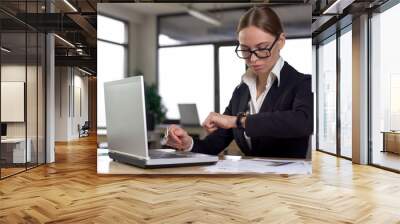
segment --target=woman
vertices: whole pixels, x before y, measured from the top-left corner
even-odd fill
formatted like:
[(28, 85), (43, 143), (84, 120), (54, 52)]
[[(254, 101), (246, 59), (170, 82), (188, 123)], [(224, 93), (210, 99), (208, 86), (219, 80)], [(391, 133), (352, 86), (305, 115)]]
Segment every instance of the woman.
[(280, 50), (285, 46), (285, 35), (279, 18), (273, 10), (266, 6), (250, 8), (241, 18), (237, 28), (237, 33), (239, 44), (236, 49), (236, 54), (246, 62), (248, 69), (242, 77), (242, 81), (235, 89), (229, 104), (224, 113), (220, 114), (214, 112), (210, 113), (202, 125), (209, 134), (204, 140), (194, 140), (181, 128), (172, 124), (168, 129), (168, 134), (166, 144), (180, 150), (197, 152), (216, 155), (226, 148), (234, 138), (239, 147), (246, 156), (282, 157), (291, 158), (305, 158), (307, 153), (309, 138), (313, 130), (313, 96), (311, 90), (311, 76), (302, 74), (297, 71), (280, 57)]

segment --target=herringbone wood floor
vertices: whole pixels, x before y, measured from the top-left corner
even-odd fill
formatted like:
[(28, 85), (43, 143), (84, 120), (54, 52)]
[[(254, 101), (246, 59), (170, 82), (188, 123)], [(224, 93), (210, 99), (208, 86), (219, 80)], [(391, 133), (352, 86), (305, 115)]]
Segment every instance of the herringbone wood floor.
[(172, 223), (374, 223), (400, 223), (400, 175), (375, 168), (366, 166), (352, 165), (351, 162), (318, 152), (314, 154), (313, 175), (306, 176), (203, 176), (96, 176), (96, 138), (92, 137), (65, 144), (57, 144), (56, 153), (56, 163), (40, 167), (7, 179), (0, 181), (0, 223)]

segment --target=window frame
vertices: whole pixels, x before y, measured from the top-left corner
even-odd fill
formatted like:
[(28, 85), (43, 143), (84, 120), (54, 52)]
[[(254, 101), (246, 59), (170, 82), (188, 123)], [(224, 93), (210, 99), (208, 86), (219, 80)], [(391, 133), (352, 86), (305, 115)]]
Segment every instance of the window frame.
[[(336, 23), (327, 29), (330, 34), (325, 36), (321, 39), (313, 38), (313, 44), (316, 45), (316, 75), (315, 73), (316, 81), (316, 116), (316, 151), (322, 152), (331, 155), (348, 160), (352, 161), (352, 158), (342, 155), (341, 148), (341, 120), (340, 116), (341, 110), (340, 106), (341, 104), (341, 93), (340, 89), (341, 75), (340, 59), (341, 61), (340, 48), (341, 36), (348, 32), (352, 32), (352, 22), (347, 15), (345, 17), (338, 21), (338, 23), (342, 22), (342, 27), (336, 29)], [(318, 63), (320, 55), (318, 50), (321, 44), (330, 42), (331, 41), (336, 41), (336, 104), (336, 152), (332, 153), (320, 148), (319, 145), (319, 136), (320, 132), (319, 127), (319, 105), (320, 101), (318, 92), (319, 86), (319, 80), (320, 76), (319, 71), (319, 65)], [(332, 33), (331, 27), (335, 27), (336, 31)], [(314, 42), (316, 39), (316, 43)]]
[[(24, 139), (25, 161), (24, 165), (21, 170), (4, 175), (3, 172), (6, 168), (0, 166), (0, 180), (8, 178), (41, 166), (47, 164), (48, 157), (47, 124), (48, 124), (47, 117), (47, 105), (48, 107), (47, 96), (48, 91), (47, 88), (48, 83), (47, 80), (48, 69), (47, 64), (47, 49), (49, 42), (47, 33), (29, 25), (25, 24), (23, 30), (9, 31), (8, 30), (2, 31), (0, 29), (0, 47), (2, 44), (2, 35), (7, 33), (24, 35), (24, 55), (23, 57), (25, 62), (23, 63), (25, 75), (24, 86), (24, 119), (23, 123), (24, 135), (20, 138)], [(37, 131), (34, 136), (30, 136), (32, 145), (35, 138), (36, 142), (36, 151), (32, 150), (35, 147), (31, 147), (31, 156), (36, 153), (35, 161), (28, 165), (28, 155), (27, 151), (28, 135), (28, 127), (30, 119), (28, 116), (28, 93), (27, 88), (28, 82), (28, 64), (35, 67), (33, 74), (35, 74), (36, 82), (34, 86), (36, 89), (31, 95), (35, 97), (36, 112), (34, 116), (36, 120), (31, 121), (31, 125), (37, 127), (31, 130)], [(29, 35), (32, 35), (36, 38), (32, 45), (37, 45), (33, 47), (35, 57), (32, 62), (28, 62), (28, 48), (32, 47), (28, 43)], [(38, 5), (40, 1), (36, 1), (36, 12), (28, 12), (27, 8), (27, 4), (23, 5), (22, 6), (25, 11), (21, 14), (32, 13), (37, 13), (39, 9)], [(0, 54), (0, 83), (2, 80), (2, 69), (3, 65), (2, 51)], [(39, 95), (39, 74), (41, 77), (42, 91)], [(39, 135), (42, 135), (41, 146), (39, 150)], [(39, 133), (39, 121), (42, 126), (42, 129)], [(43, 114), (39, 114), (39, 106), (41, 107)], [(43, 66), (41, 72), (39, 73), (39, 66)], [(0, 156), (2, 152), (2, 147), (0, 144)], [(45, 12), (48, 12), (48, 8), (46, 5)], [(40, 100), (41, 99), (42, 106), (38, 104)], [(15, 20), (16, 18), (9, 17), (11, 20)], [(0, 103), (0, 112), (2, 109)], [(43, 98), (38, 99), (41, 95)], [(11, 122), (3, 122), (7, 124)]]
[[(130, 44), (129, 37), (130, 39), (129, 30), (129, 22), (123, 19), (119, 18), (116, 17), (103, 12), (99, 12), (97, 16), (101, 16), (116, 20), (121, 22), (124, 23), (124, 27), (126, 32), (125, 36), (126, 40), (126, 43), (120, 43), (100, 38), (96, 37), (96, 42), (102, 42), (108, 44), (112, 44), (120, 46), (122, 46), (124, 50), (124, 66), (123, 70), (124, 72), (123, 77), (127, 77), (128, 75), (128, 70), (129, 64), (128, 66), (129, 58), (129, 52)], [(97, 119), (96, 123), (97, 129), (107, 128), (105, 127), (107, 126), (100, 126), (98, 125), (98, 121), (99, 117), (97, 115)], [(99, 73), (98, 70), (97, 73)]]

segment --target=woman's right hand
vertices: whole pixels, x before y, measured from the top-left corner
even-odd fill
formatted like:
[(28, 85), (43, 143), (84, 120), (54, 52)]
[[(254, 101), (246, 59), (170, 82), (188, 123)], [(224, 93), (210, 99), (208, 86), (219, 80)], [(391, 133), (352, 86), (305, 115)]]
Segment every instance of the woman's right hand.
[(182, 151), (187, 150), (188, 150), (192, 143), (192, 139), (185, 130), (181, 128), (176, 125), (172, 125), (168, 127), (168, 132), (165, 145), (167, 145)]

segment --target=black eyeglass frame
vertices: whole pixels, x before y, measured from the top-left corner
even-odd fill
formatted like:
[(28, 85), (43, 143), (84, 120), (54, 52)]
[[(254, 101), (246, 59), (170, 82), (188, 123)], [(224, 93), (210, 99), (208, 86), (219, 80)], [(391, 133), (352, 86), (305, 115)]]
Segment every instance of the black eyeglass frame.
[[(247, 59), (251, 58), (252, 54), (255, 54), (257, 58), (262, 59), (263, 59), (267, 58), (271, 56), (271, 51), (278, 39), (279, 39), (280, 35), (279, 33), (277, 36), (270, 47), (264, 48), (258, 48), (254, 50), (248, 49), (250, 50), (242, 50), (238, 49), (240, 45), (240, 44), (237, 45), (235, 49), (235, 52), (238, 57), (242, 59)], [(256, 51), (260, 51), (261, 50), (267, 50), (269, 52), (268, 56), (264, 57), (259, 57), (261, 56), (257, 55)], [(241, 57), (239, 53), (241, 51), (245, 51), (250, 52), (249, 56), (247, 57)]]

